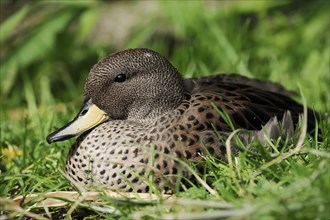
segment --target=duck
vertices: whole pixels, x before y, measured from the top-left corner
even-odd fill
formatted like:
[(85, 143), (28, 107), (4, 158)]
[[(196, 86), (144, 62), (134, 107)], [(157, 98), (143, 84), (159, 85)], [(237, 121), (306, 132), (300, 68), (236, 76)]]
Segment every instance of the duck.
[[(65, 170), (73, 185), (87, 189), (102, 187), (113, 191), (130, 192), (149, 192), (153, 186), (161, 190), (174, 188), (179, 180), (192, 178), (192, 173), (179, 161), (196, 162), (202, 161), (206, 155), (225, 160), (227, 151), (224, 141), (236, 128), (241, 130), (239, 137), (247, 145), (253, 141), (264, 141), (265, 131), (274, 140), (284, 134), (291, 137), (305, 108), (291, 97), (295, 94), (276, 83), (253, 79), (237, 74), (218, 74), (207, 77), (184, 79), (176, 68), (162, 55), (152, 50), (144, 48), (133, 48), (111, 54), (93, 66), (88, 75), (84, 89), (84, 101), (83, 106), (75, 118), (66, 125), (48, 135), (46, 139), (48, 143), (66, 140), (73, 137), (78, 137), (68, 153)], [(313, 130), (315, 123), (312, 110), (308, 109), (308, 129)], [(233, 147), (232, 152), (238, 152), (237, 148)], [(221, 112), (226, 113), (227, 119)]]

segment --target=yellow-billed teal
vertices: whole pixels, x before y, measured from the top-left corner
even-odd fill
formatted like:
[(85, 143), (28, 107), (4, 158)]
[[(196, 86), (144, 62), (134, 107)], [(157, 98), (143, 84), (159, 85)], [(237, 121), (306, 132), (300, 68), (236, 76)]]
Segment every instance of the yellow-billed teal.
[[(221, 159), (226, 153), (226, 148), (215, 132), (215, 128), (225, 139), (232, 130), (211, 104), (212, 103), (229, 115), (235, 128), (242, 128), (250, 131), (248, 136), (242, 136), (242, 140), (246, 143), (261, 137), (261, 130), (264, 125), (272, 131), (269, 135), (275, 138), (279, 136), (279, 132), (273, 132), (280, 126), (276, 119), (283, 119), (283, 123), (287, 132), (292, 133), (293, 127), (303, 110), (302, 106), (290, 98), (290, 93), (277, 84), (255, 80), (233, 74), (227, 74), (212, 76), (204, 78), (183, 79), (177, 69), (165, 58), (156, 52), (148, 49), (131, 49), (115, 53), (98, 62), (91, 70), (86, 82), (84, 95), (85, 99), (84, 105), (79, 113), (72, 122), (47, 137), (49, 143), (63, 140), (80, 135), (72, 147), (67, 158), (66, 171), (76, 184), (86, 188), (96, 185), (100, 185), (112, 190), (145, 192), (150, 189), (146, 181), (152, 171), (155, 186), (161, 188), (175, 183), (179, 171), (181, 176), (189, 178), (190, 174), (185, 168), (181, 168), (173, 158), (179, 158), (183, 160), (196, 161), (201, 160), (203, 154), (210, 154)], [(313, 128), (314, 122), (309, 113), (309, 127)]]

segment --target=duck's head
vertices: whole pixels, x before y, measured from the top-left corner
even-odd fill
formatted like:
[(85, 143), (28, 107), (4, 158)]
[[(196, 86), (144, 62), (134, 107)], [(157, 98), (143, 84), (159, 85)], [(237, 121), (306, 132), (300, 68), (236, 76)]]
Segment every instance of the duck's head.
[(107, 120), (136, 120), (151, 119), (163, 113), (171, 110), (175, 108), (180, 104), (184, 97), (184, 91), (183, 80), (179, 73), (171, 64), (168, 60), (156, 52), (148, 49), (129, 49), (124, 51), (112, 54), (99, 62), (91, 69), (86, 82), (84, 94), (85, 100), (84, 105), (78, 114), (69, 124), (50, 134), (47, 138), (48, 143), (64, 140), (80, 134), (90, 129)]

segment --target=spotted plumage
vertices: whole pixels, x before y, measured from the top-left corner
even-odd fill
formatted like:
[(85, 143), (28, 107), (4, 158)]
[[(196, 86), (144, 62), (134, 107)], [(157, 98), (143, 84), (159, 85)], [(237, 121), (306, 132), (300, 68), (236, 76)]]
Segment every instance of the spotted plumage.
[[(266, 126), (272, 130), (269, 135), (274, 138), (280, 137), (280, 126), (276, 118), (283, 119), (283, 126), (290, 135), (303, 110), (302, 106), (289, 97), (293, 94), (277, 84), (250, 79), (234, 74), (224, 74), (203, 78), (183, 79), (175, 68), (166, 59), (156, 52), (146, 49), (130, 49), (109, 56), (95, 65), (90, 72), (85, 87), (85, 105), (73, 122), (58, 131), (53, 133), (47, 138), (48, 142), (52, 142), (69, 138), (76, 134), (81, 134), (72, 147), (67, 158), (66, 171), (73, 181), (75, 185), (87, 188), (101, 186), (111, 190), (145, 192), (149, 190), (150, 182), (158, 189), (173, 188), (179, 177), (190, 178), (191, 173), (175, 159), (192, 162), (201, 160), (203, 155), (210, 154), (219, 158), (225, 158), (226, 148), (217, 135), (219, 134), (225, 139), (230, 133), (232, 129), (216, 109), (224, 110), (230, 117), (235, 128), (242, 128), (249, 131), (241, 134), (242, 141), (247, 144), (252, 140), (261, 140), (262, 127)], [(76, 121), (82, 120), (94, 104), (103, 115), (98, 122), (88, 125), (88, 129), (72, 128)], [(309, 109), (309, 128), (313, 129), (314, 121)]]

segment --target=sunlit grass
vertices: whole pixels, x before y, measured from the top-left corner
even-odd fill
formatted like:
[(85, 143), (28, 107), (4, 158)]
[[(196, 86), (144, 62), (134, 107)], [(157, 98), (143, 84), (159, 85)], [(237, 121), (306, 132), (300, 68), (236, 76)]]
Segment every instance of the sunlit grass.
[[(329, 114), (329, 19), (329, 5), (324, 1), (312, 1), (315, 3), (266, 3), (262, 1), (252, 1), (248, 4), (231, 3), (227, 4), (219, 3), (208, 8), (201, 2), (187, 2), (161, 1), (159, 14), (145, 26), (135, 26), (125, 47), (119, 49), (111, 41), (105, 46), (83, 40), (92, 30), (94, 20), (103, 8), (112, 6), (103, 3), (91, 4), (58, 4), (59, 9), (46, 4), (31, 4), (13, 14), (0, 39), (2, 51), (1, 58), (1, 125), (0, 136), (1, 152), (0, 197), (12, 199), (21, 195), (74, 190), (63, 173), (67, 153), (73, 140), (48, 145), (45, 138), (51, 131), (69, 121), (76, 113), (82, 101), (83, 84), (92, 65), (107, 54), (128, 47), (147, 47), (167, 56), (185, 77), (204, 76), (221, 72), (235, 72), (252, 77), (279, 82), (289, 89), (297, 91), (301, 88), (308, 105), (325, 114)], [(252, 219), (330, 219), (329, 135), (330, 127), (329, 118), (320, 121), (323, 140), (307, 135), (302, 141), (302, 149), (290, 155), (297, 145), (298, 139), (282, 143), (274, 143), (274, 147), (281, 144), (280, 154), (275, 157), (259, 145), (260, 155), (254, 155), (244, 152), (232, 156), (230, 164), (208, 156), (198, 166), (204, 166), (204, 174), (193, 165), (189, 168), (199, 175), (200, 181), (176, 195), (179, 199), (144, 205), (129, 201), (119, 202), (102, 195), (101, 204), (114, 206), (119, 213), (106, 213), (90, 204), (84, 209), (65, 208), (39, 209), (38, 213), (57, 213), (77, 215), (83, 213), (93, 219), (101, 217), (122, 219), (148, 217), (156, 219), (163, 218), (178, 218), (193, 219), (222, 217)], [(28, 9), (44, 7), (39, 19), (33, 20), (31, 28), (23, 29), (19, 38), (9, 34), (19, 25)], [(15, 214), (12, 210), (23, 211), (9, 208), (10, 200), (1, 200), (1, 215)], [(22, 209), (33, 213), (32, 204), (26, 204)], [(76, 24), (80, 28), (72, 29)]]

